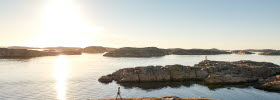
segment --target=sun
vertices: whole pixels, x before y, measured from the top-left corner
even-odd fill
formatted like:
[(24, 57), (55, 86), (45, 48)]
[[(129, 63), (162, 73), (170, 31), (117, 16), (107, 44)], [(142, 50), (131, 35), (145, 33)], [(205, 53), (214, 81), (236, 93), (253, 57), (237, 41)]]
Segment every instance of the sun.
[(95, 34), (101, 31), (103, 29), (102, 28), (88, 24), (86, 20), (84, 19), (82, 15), (82, 11), (80, 10), (78, 5), (72, 0), (49, 0), (49, 1), (43, 12), (43, 25), (41, 38), (39, 38), (37, 43), (41, 43), (38, 45), (49, 46), (79, 46), (79, 47), (90, 44), (95, 39), (92, 37), (90, 37), (86, 34)]

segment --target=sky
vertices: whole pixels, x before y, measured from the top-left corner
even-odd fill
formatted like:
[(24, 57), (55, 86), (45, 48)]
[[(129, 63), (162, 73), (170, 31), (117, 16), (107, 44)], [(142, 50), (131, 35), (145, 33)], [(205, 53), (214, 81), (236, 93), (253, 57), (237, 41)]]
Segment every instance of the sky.
[(55, 46), (77, 46), (81, 47), (92, 46), (123, 47), (144, 47), (153, 46), (163, 48), (207, 48), (230, 49), (280, 49), (280, 12), (280, 0), (0, 0), (0, 46), (36, 46), (40, 47)]

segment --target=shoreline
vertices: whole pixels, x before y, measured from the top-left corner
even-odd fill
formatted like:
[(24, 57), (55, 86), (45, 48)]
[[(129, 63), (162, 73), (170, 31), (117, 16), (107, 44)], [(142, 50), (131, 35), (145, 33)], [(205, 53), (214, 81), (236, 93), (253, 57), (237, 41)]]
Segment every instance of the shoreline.
[(119, 99), (121, 98), (115, 99), (117, 98), (111, 98), (97, 99), (86, 99), (89, 100), (218, 100), (220, 99), (215, 99), (203, 97), (199, 97), (185, 98), (181, 98), (174, 96), (166, 96), (162, 97), (149, 97), (135, 98), (125, 98)]

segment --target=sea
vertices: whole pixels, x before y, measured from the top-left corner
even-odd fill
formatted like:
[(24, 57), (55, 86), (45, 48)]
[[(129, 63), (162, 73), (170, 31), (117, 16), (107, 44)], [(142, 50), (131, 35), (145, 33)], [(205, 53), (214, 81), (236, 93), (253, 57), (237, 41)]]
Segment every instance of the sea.
[[(136, 97), (151, 97), (174, 96), (183, 98), (192, 97), (204, 97), (225, 100), (280, 100), (280, 92), (267, 91), (254, 88), (250, 84), (234, 85), (205, 85), (199, 82), (164, 82), (142, 83), (118, 83), (114, 82), (106, 84), (98, 82), (98, 78), (104, 75), (110, 74), (119, 69), (124, 68), (128, 68), (140, 66), (157, 65), (169, 65), (178, 64), (191, 66), (205, 60), (205, 55), (169, 55), (161, 57), (138, 58), (116, 57), (104, 57), (102, 53), (100, 54), (65, 55), (55, 56), (51, 56), (28, 58), (0, 58), (0, 100), (82, 100), (108, 98), (116, 98), (118, 87), (120, 87), (121, 95), (123, 98)], [(271, 62), (280, 65), (280, 56), (269, 56), (253, 54), (244, 55), (228, 54), (222, 55), (207, 55), (208, 60), (223, 61), (232, 61), (247, 60)]]

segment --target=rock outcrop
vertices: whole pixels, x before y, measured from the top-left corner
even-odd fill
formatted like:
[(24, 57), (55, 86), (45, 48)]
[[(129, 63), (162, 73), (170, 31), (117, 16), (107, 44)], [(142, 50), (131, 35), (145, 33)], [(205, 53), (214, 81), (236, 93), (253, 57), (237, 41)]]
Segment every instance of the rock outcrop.
[(220, 50), (216, 49), (168, 49), (168, 50), (170, 54), (179, 55), (210, 55), (225, 54), (230, 54), (230, 52)]
[(205, 60), (193, 66), (176, 65), (156, 66), (137, 67), (133, 68), (127, 68), (121, 69), (109, 75), (103, 76), (98, 80), (101, 82), (112, 82), (113, 80), (119, 82), (150, 82), (173, 81), (180, 81), (195, 80), (199, 80), (203, 81), (208, 84), (225, 84), (242, 83), (255, 82), (259, 80), (265, 79), (274, 75), (280, 72), (280, 66), (272, 63), (265, 62), (243, 61), (230, 62), (214, 61)]
[(261, 84), (255, 87), (268, 90), (280, 90), (280, 75), (275, 75), (277, 76), (270, 77), (264, 80), (260, 80), (260, 82)]
[(115, 57), (155, 57), (164, 56), (169, 54), (166, 50), (157, 48), (155, 47), (138, 48), (126, 47), (125, 47), (123, 48), (117, 49), (109, 52), (105, 54), (104, 55), (104, 56)]
[(248, 51), (236, 50), (237, 51), (233, 51), (230, 53), (235, 54), (255, 54), (253, 53)]
[(112, 48), (111, 48), (99, 46), (90, 46), (83, 49), (84, 54), (85, 53), (102, 53), (114, 50), (116, 49)]
[(274, 50), (276, 51), (264, 52), (258, 54), (260, 55), (280, 55), (280, 50)]

